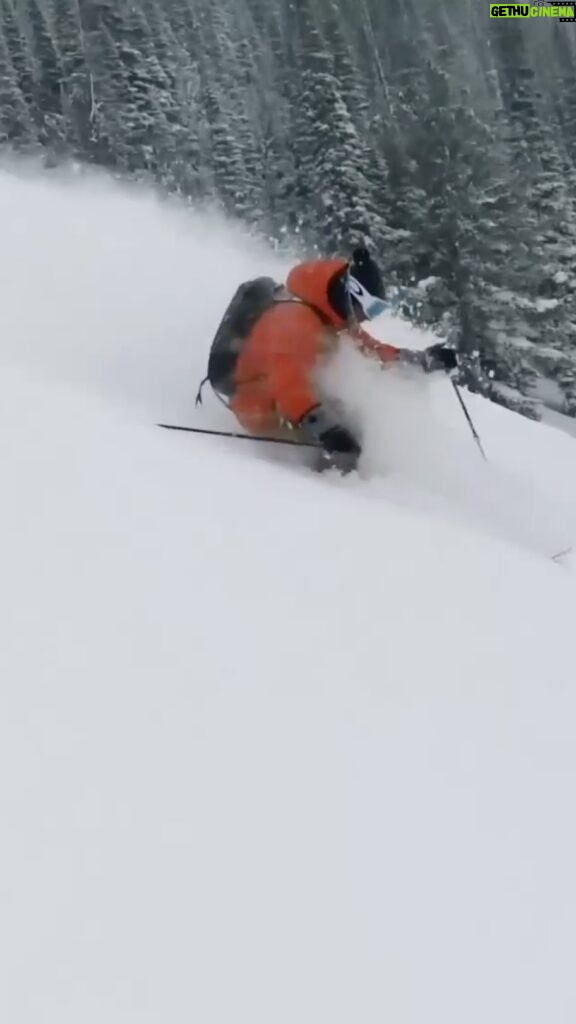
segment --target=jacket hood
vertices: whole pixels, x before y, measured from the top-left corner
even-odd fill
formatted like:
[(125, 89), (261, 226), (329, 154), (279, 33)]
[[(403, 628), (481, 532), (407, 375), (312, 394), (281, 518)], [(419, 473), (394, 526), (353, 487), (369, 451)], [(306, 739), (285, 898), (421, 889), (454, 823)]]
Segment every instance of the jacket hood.
[(330, 284), (335, 277), (345, 271), (348, 265), (345, 260), (317, 260), (299, 264), (289, 273), (286, 284), (288, 290), (294, 296), (317, 307), (333, 324), (335, 328), (339, 329), (346, 326), (346, 321), (339, 316), (330, 304), (328, 295)]

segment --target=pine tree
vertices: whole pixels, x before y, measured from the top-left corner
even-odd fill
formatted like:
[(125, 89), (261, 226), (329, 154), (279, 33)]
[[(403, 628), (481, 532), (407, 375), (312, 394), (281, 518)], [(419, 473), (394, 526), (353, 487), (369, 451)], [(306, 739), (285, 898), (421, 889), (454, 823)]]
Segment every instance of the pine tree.
[(16, 13), (12, 0), (1, 0), (0, 8), (1, 14), (0, 32), (3, 36), (8, 54), (16, 76), (16, 84), (32, 116), (35, 112), (34, 108), (35, 96), (32, 66), (33, 62), (27, 39)]
[(62, 95), (64, 80), (63, 70), (44, 11), (36, 0), (28, 0), (27, 13), (31, 31), (31, 47), (33, 58), (33, 99), (38, 131), (39, 141), (50, 150), (63, 150), (66, 133), (63, 114)]
[(368, 240), (374, 231), (383, 234), (377, 212), (372, 207), (370, 186), (362, 159), (362, 148), (338, 80), (334, 73), (331, 59), (308, 7), (302, 3), (297, 12), (295, 27), (301, 42), (301, 100), (293, 115), (293, 136), (297, 157), (294, 185), (295, 196), (300, 204), (300, 226), (308, 245), (316, 238), (324, 250), (333, 253), (346, 252), (357, 240)]
[(78, 0), (52, 0), (54, 38), (62, 76), (60, 89), (62, 106), (66, 127), (65, 135), (68, 146), (74, 149), (79, 156), (89, 157), (90, 121), (93, 101), (92, 90), (92, 83), (86, 57), (84, 36)]
[(18, 86), (16, 73), (9, 56), (3, 37), (0, 34), (0, 145), (6, 145), (21, 150), (30, 147), (35, 135), (29, 115), (29, 111)]
[(146, 0), (144, 12), (149, 29), (155, 59), (164, 75), (162, 93), (158, 97), (165, 121), (162, 151), (158, 155), (157, 177), (168, 191), (199, 200), (205, 195), (206, 187), (203, 177), (202, 155), (199, 137), (199, 127), (202, 117), (199, 107), (199, 71), (197, 59), (198, 43), (191, 10), (187, 3), (172, 0), (168, 14), (153, 0)]
[(249, 196), (249, 185), (240, 147), (236, 138), (231, 129), (222, 97), (219, 96), (210, 82), (204, 82), (202, 98), (211, 140), (212, 164), (212, 173), (216, 191), (215, 198), (219, 199), (226, 213), (240, 220), (246, 216), (250, 207)]
[(546, 376), (553, 380), (560, 374), (566, 381), (566, 360), (574, 357), (574, 324), (576, 320), (575, 292), (571, 285), (576, 247), (576, 225), (574, 204), (568, 182), (572, 169), (567, 154), (561, 151), (561, 129), (555, 125), (538, 89), (522, 31), (515, 25), (510, 33), (503, 33), (501, 28), (493, 28), (508, 144), (513, 169), (523, 186), (525, 227), (531, 238), (531, 259), (526, 276), (527, 294), (525, 302), (526, 337), (533, 345), (532, 350), (523, 348), (523, 356), (543, 379), (532, 383), (544, 395), (548, 388)]
[(165, 109), (169, 102), (169, 87), (166, 77), (154, 55), (149, 29), (141, 10), (132, 6), (125, 0), (86, 0), (83, 13), (88, 61), (93, 83), (94, 99), (92, 118), (92, 152), (96, 159), (107, 164), (115, 159), (121, 168), (134, 174), (158, 171), (168, 134)]
[(553, 25), (555, 62), (556, 74), (552, 82), (554, 107), (563, 142), (572, 163), (576, 165), (576, 53), (574, 44), (570, 45), (570, 36), (565, 30), (566, 26), (555, 21)]

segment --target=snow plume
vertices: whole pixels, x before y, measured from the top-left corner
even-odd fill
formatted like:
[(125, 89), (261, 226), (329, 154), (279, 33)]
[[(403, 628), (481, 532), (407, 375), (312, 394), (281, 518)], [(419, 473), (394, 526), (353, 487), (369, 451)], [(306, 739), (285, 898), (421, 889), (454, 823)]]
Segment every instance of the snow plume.
[[(509, 540), (542, 554), (556, 552), (570, 546), (576, 523), (576, 508), (558, 509), (540, 488), (506, 466), (499, 466), (498, 449), (491, 451), (489, 461), (484, 463), (459, 406), (451, 384), (441, 373), (428, 378), (417, 368), (392, 366), (383, 371), (375, 361), (363, 358), (351, 344), (341, 345), (337, 359), (321, 373), (321, 385), (327, 397), (343, 407), (343, 416), (356, 427), (363, 439), (364, 452), (360, 475), (367, 479), (381, 478), (377, 491), (395, 502), (414, 504), (441, 515), (460, 519), (495, 536)], [(417, 348), (431, 342), (431, 336), (392, 318), (385, 318), (378, 326), (380, 334), (396, 345)], [(465, 393), (465, 398), (474, 413), (485, 404)], [(445, 416), (452, 403), (452, 416)]]
[(268, 247), (246, 236), (246, 232), (213, 214), (200, 213), (180, 203), (158, 199), (142, 188), (113, 183), (105, 176), (68, 173), (49, 177), (0, 171), (0, 272), (2, 307), (2, 355), (77, 383), (118, 401), (139, 405), (150, 417), (188, 417), (198, 381), (204, 375), (210, 340), (235, 287), (248, 276), (285, 271)]

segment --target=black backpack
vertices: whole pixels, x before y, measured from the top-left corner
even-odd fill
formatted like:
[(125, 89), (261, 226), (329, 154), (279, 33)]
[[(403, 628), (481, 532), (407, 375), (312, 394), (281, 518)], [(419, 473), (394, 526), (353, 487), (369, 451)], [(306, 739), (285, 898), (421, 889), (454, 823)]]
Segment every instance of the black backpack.
[(210, 351), (207, 376), (202, 382), (197, 398), (197, 405), (201, 402), (202, 387), (209, 382), (217, 394), (230, 399), (234, 392), (234, 376), (238, 358), (251, 331), (263, 313), (277, 301), (283, 301), (275, 298), (281, 287), (270, 277), (260, 277), (240, 285), (232, 299), (217, 330)]

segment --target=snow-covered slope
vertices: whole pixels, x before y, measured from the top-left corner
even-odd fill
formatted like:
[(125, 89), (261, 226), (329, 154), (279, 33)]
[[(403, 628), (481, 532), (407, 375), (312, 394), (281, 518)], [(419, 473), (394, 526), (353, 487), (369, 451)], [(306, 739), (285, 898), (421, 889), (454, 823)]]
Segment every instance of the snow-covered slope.
[[(152, 425), (158, 417), (223, 427), (227, 414), (213, 403), (197, 414), (191, 400), (211, 333), (232, 288), (244, 275), (281, 266), (234, 230), (99, 182), (54, 184), (0, 178), (0, 288), (3, 328), (0, 350), (1, 545), (0, 608), (0, 1018), (15, 1024), (157, 1024), (171, 1022), (470, 1024), (572, 1022), (576, 1013), (573, 981), (576, 830), (571, 809), (575, 779), (574, 566), (546, 557), (576, 535), (573, 438), (471, 399), (491, 462), (481, 463), (448, 383), (382, 377), (345, 350), (324, 385), (345, 400), (366, 431), (367, 453), (360, 480), (317, 478), (286, 453), (220, 440), (162, 433)], [(406, 328), (389, 322), (379, 327), (397, 341)]]

